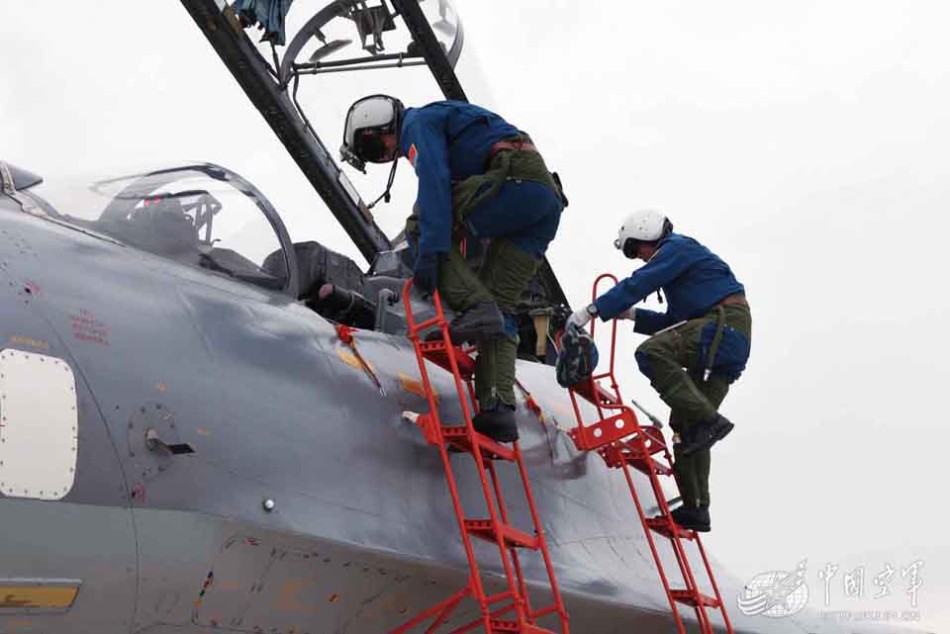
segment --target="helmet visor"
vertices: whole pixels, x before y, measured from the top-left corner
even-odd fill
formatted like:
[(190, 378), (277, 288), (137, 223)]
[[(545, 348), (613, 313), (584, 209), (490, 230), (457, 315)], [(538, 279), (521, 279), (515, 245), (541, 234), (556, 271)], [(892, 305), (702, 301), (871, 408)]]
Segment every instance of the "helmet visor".
[(384, 139), (384, 134), (393, 134), (392, 126), (380, 126), (369, 128), (364, 128), (357, 130), (354, 136), (354, 153), (364, 161), (374, 163), (383, 163), (392, 160), (395, 153), (395, 146), (388, 149)]

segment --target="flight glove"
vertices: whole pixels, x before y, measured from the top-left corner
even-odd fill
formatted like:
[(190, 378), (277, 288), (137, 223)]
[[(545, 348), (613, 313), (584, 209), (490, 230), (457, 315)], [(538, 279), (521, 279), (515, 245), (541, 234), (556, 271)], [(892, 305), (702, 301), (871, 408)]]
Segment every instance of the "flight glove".
[(438, 282), (438, 274), (440, 263), (445, 254), (439, 253), (433, 253), (421, 252), (417, 258), (413, 270), (413, 283), (419, 291), (430, 295), (435, 292)]
[(593, 316), (597, 314), (597, 310), (595, 304), (590, 304), (576, 311), (568, 318), (566, 325), (581, 328), (589, 322)]

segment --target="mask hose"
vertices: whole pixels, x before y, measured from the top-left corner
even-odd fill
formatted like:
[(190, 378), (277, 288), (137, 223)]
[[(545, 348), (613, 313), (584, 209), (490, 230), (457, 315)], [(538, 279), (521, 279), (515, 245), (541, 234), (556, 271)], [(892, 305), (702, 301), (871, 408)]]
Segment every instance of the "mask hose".
[(390, 172), (385, 190), (377, 199), (367, 206), (367, 210), (371, 210), (383, 199), (385, 203), (389, 203), (391, 199), (390, 191), (394, 181), (397, 166), (399, 161), (398, 158), (393, 160), (393, 165)]

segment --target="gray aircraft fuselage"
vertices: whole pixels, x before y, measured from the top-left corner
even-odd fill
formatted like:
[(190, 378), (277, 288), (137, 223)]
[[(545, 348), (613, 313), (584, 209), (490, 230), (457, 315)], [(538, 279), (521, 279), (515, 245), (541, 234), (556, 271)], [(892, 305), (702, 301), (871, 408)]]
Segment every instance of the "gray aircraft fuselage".
[[(35, 493), (0, 496), (0, 589), (78, 587), (70, 606), (30, 607), (0, 593), (0, 632), (103, 634), (240, 632), (377, 634), (385, 632), (465, 585), (468, 571), (439, 455), (401, 415), (405, 410), (425, 411), (414, 352), (404, 336), (358, 330), (356, 346), (384, 383), (384, 397), (337, 337), (334, 325), (289, 295), (155, 255), (21, 209), (13, 200), (0, 194), (0, 333), (4, 349), (65, 361), (75, 378), (78, 425), (74, 481), (62, 499), (36, 499)], [(674, 626), (623, 475), (607, 468), (598, 456), (578, 453), (564, 431), (575, 423), (567, 393), (556, 384), (551, 367), (521, 361), (518, 376), (542, 407), (544, 422), (518, 404), (521, 444), (574, 633), (671, 632)], [(812, 617), (771, 620), (746, 618), (734, 608), (740, 585), (718, 568), (720, 587), (738, 631), (803, 632)], [(453, 455), (465, 506), (476, 516), (481, 493), (470, 455)], [(501, 464), (514, 526), (531, 526), (511, 465)], [(444, 420), (460, 420), (450, 375), (432, 366)], [(542, 603), (544, 572), (539, 556), (524, 556), (527, 578), (539, 584), (532, 599)], [(174, 454), (146, 442), (149, 432), (168, 445), (189, 446), (191, 453)], [(491, 545), (477, 550), (490, 571), (498, 572)], [(634, 474), (643, 500), (652, 500), (646, 477)], [(460, 625), (475, 614), (469, 607), (451, 621)], [(44, 385), (35, 385), (36, 408), (46, 399)]]

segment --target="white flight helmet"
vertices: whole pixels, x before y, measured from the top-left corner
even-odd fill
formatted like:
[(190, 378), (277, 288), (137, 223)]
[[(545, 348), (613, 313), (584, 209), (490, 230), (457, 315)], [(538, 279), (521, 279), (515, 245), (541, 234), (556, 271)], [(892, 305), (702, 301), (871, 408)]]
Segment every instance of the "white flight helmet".
[(343, 143), (341, 149), (341, 158), (361, 171), (365, 170), (365, 162), (384, 163), (394, 160), (394, 155), (388, 156), (382, 138), (384, 134), (394, 134), (398, 138), (405, 108), (400, 100), (386, 95), (371, 95), (358, 100), (351, 106), (346, 116)]
[(633, 212), (626, 217), (618, 232), (618, 237), (614, 242), (615, 247), (623, 251), (625, 256), (632, 259), (636, 256), (636, 242), (655, 242), (669, 235), (673, 228), (672, 224), (666, 216), (658, 211), (651, 209), (644, 209)]

